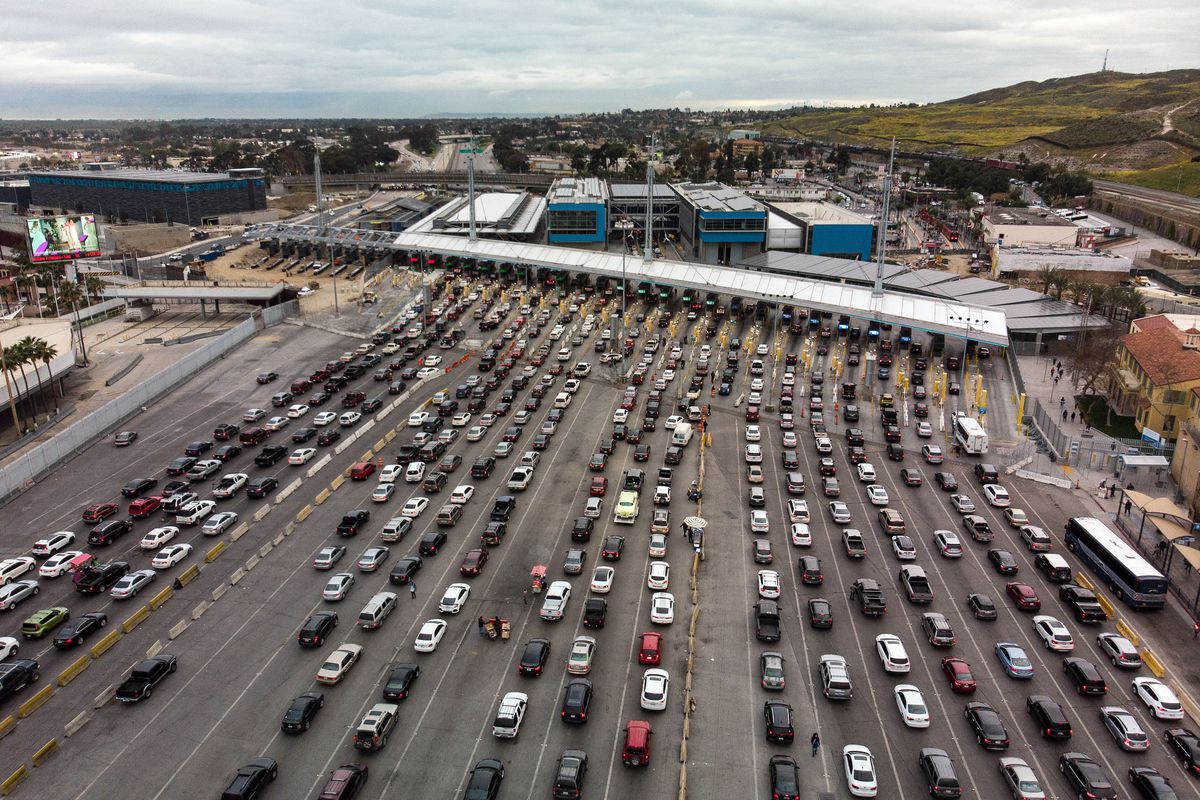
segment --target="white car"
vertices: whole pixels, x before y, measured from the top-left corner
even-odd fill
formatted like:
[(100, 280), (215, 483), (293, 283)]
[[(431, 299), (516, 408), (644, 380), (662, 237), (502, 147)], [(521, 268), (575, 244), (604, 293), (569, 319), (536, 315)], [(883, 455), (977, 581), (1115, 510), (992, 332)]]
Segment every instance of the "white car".
[(769, 533), (769, 519), (767, 513), (762, 510), (752, 510), (750, 513), (750, 521), (751, 531), (755, 533), (760, 533), (764, 534)]
[(17, 639), (13, 637), (0, 637), (0, 662), (5, 660), (18, 654), (19, 650), (19, 643)]
[(540, 613), (541, 618), (548, 621), (560, 620), (564, 613), (571, 594), (571, 584), (566, 581), (554, 581), (546, 588), (546, 593)]
[(567, 673), (575, 675), (589, 674), (597, 644), (594, 637), (582, 635), (574, 639), (567, 661)]
[(0, 611), (11, 611), (22, 601), (36, 595), (41, 591), (37, 580), (20, 580), (11, 582), (0, 588)]
[(381, 469), (378, 475), (378, 483), (392, 483), (403, 475), (405, 467), (399, 464), (388, 464)]
[(952, 505), (959, 514), (971, 514), (975, 512), (976, 508), (973, 502), (967, 495), (955, 494), (949, 498)]
[(563, 390), (570, 394), (576, 394), (581, 386), (581, 381), (576, 378), (570, 378), (564, 383)]
[(345, 598), (354, 583), (355, 579), (352, 573), (344, 572), (342, 573), (336, 573), (331, 576), (323, 590), (322, 595), (323, 599), (327, 601), (334, 602), (339, 601)]
[(202, 500), (189, 503), (181, 508), (177, 514), (175, 520), (177, 524), (184, 525), (193, 525), (198, 523), (210, 514), (215, 508), (215, 502), (210, 500)]
[(454, 505), (465, 505), (473, 496), (475, 489), (473, 485), (468, 485), (464, 484), (456, 487), (450, 495), (449, 502)]
[(165, 547), (160, 550), (151, 561), (151, 566), (157, 569), (164, 569), (169, 568), (177, 564), (192, 553), (193, 545), (186, 543), (177, 543)]
[(220, 478), (212, 493), (213, 497), (226, 499), (234, 496), (245, 486), (249, 479), (248, 475), (244, 473), (228, 473)]
[(297, 419), (302, 417), (308, 413), (311, 408), (305, 404), (295, 404), (290, 406), (287, 412), (287, 417), (293, 419)]
[(357, 644), (346, 643), (333, 650), (316, 673), (316, 681), (325, 684), (335, 684), (339, 683), (360, 657), (364, 648)]
[(891, 537), (893, 551), (898, 559), (903, 561), (916, 559), (917, 555), (914, 542), (908, 535), (895, 535)]
[(944, 462), (944, 454), (940, 446), (935, 444), (926, 444), (922, 446), (922, 453), (928, 464), (940, 464)]
[(43, 557), (50, 556), (60, 551), (74, 543), (76, 537), (74, 533), (70, 531), (60, 531), (35, 542), (31, 551), (33, 555)]
[(807, 547), (812, 545), (812, 535), (808, 524), (796, 522), (791, 524), (790, 529), (790, 535), (791, 541), (794, 546), (803, 546)]
[(202, 533), (209, 536), (221, 534), (234, 525), (238, 519), (238, 513), (230, 511), (226, 511), (214, 515), (206, 521), (202, 529)]
[(472, 414), (469, 412), (461, 412), (454, 414), (451, 420), (451, 425), (455, 427), (464, 427), (468, 426), (472, 418)]
[(357, 411), (346, 411), (338, 417), (338, 422), (341, 427), (352, 427), (362, 418), (362, 414)]
[(876, 484), (871, 484), (866, 487), (866, 493), (871, 504), (878, 506), (888, 506), (890, 499), (887, 491), (883, 486)]
[(400, 512), (401, 516), (416, 518), (429, 506), (429, 497), (417, 496), (411, 497), (405, 503)]
[(669, 563), (662, 561), (653, 561), (650, 564), (647, 580), (647, 587), (652, 590), (664, 591), (668, 589), (670, 569)]
[(935, 530), (933, 539), (938, 551), (944, 558), (959, 558), (963, 556), (962, 542), (955, 532), (947, 530)]
[(782, 434), (782, 447), (789, 449), (794, 449), (798, 447), (798, 437), (794, 431), (784, 431)]
[(748, 444), (745, 448), (745, 461), (749, 464), (761, 464), (763, 460), (763, 455), (761, 446), (756, 444)]
[(757, 442), (761, 441), (761, 429), (759, 425), (753, 424), (746, 426), (745, 438), (747, 442)]
[(135, 571), (124, 576), (110, 589), (110, 596), (114, 599), (126, 599), (136, 596), (140, 590), (144, 588), (154, 581), (157, 576), (153, 569)]
[(808, 504), (806, 500), (790, 499), (787, 504), (787, 511), (790, 522), (797, 523), (809, 523), (811, 518)]
[(869, 749), (863, 745), (853, 744), (843, 746), (842, 755), (843, 764), (849, 791), (855, 797), (873, 798), (877, 795), (878, 785), (873, 757)]
[(453, 583), (447, 587), (443, 595), (439, 601), (439, 611), (443, 613), (457, 614), (461, 612), (470, 594), (470, 586), (465, 583)]
[(467, 442), (477, 442), (482, 440), (488, 431), (488, 427), (481, 425), (475, 425), (468, 429), (465, 437)]
[(443, 371), (436, 367), (424, 367), (418, 371), (417, 376), (420, 379), (424, 379), (436, 376), (441, 374)]
[(72, 550), (57, 553), (46, 560), (39, 569), (39, 576), (44, 577), (51, 578), (60, 576), (68, 571), (71, 567), (71, 561), (75, 558), (82, 554), (82, 551)]
[(623, 424), (627, 422), (629, 414), (628, 410), (619, 407), (614, 412), (612, 416), (612, 422), (615, 423)]
[(838, 524), (849, 524), (852, 519), (848, 505), (842, 501), (833, 501), (828, 504), (830, 514), (833, 521)]
[(337, 419), (337, 413), (330, 411), (324, 411), (315, 415), (312, 421), (315, 426), (322, 427), (329, 425)]
[(406, 466), (404, 474), (405, 481), (409, 483), (418, 483), (422, 481), (424, 477), (426, 469), (426, 464), (422, 461), (413, 461)]
[(672, 624), (674, 617), (674, 598), (672, 594), (668, 592), (656, 592), (651, 596), (650, 615), (650, 619), (652, 623), (659, 624)]
[(369, 498), (374, 502), (378, 503), (389, 502), (394, 493), (396, 487), (394, 483), (378, 483), (372, 492)]
[(879, 634), (875, 640), (877, 653), (886, 672), (893, 673), (905, 673), (909, 672), (911, 665), (902, 641), (896, 636), (892, 634)]
[(426, 411), (417, 411), (412, 413), (411, 413), (408, 419), (408, 427), (420, 427), (431, 418), (431, 414)]
[(669, 690), (669, 673), (665, 670), (657, 668), (647, 669), (643, 676), (640, 700), (640, 708), (647, 710), (661, 711), (666, 710)]
[(153, 550), (158, 549), (165, 545), (179, 534), (179, 528), (175, 526), (162, 526), (153, 529), (145, 534), (139, 543), (139, 547), (144, 550)]
[(914, 728), (928, 728), (930, 724), (930, 714), (922, 693), (917, 686), (906, 684), (899, 684), (894, 687), (894, 698), (902, 720), (907, 727)]
[(750, 387), (750, 391), (761, 392), (764, 388), (764, 380), (760, 377), (756, 377), (751, 380)]
[(615, 575), (615, 569), (610, 566), (603, 565), (595, 567), (590, 586), (592, 592), (605, 594), (611, 591), (612, 585)]
[(422, 365), (426, 367), (435, 367), (441, 365), (442, 361), (442, 356), (435, 354), (430, 354), (423, 357)]
[(863, 462), (856, 465), (858, 477), (860, 482), (869, 484), (874, 483), (877, 479), (876, 471), (872, 464), (867, 462)]
[(781, 593), (779, 573), (772, 570), (760, 570), (758, 573), (758, 593), (760, 598), (769, 599), (777, 599)]
[(288, 462), (291, 465), (303, 465), (307, 463), (316, 455), (317, 451), (315, 448), (300, 448), (295, 450), (289, 455)]
[(920, 438), (931, 438), (933, 434), (932, 426), (926, 421), (922, 420), (917, 422), (916, 427), (916, 435)]
[(684, 417), (677, 415), (671, 415), (666, 420), (664, 424), (664, 428), (669, 431), (673, 431), (677, 425), (686, 421)]
[(249, 408), (243, 415), (242, 420), (245, 422), (252, 423), (264, 418), (268, 413), (265, 409), (257, 408)]
[(594, 519), (600, 517), (602, 512), (602, 497), (589, 497), (585, 502), (585, 507), (583, 511), (583, 516)]
[(1004, 508), (1010, 506), (1010, 498), (1006, 489), (998, 484), (985, 484), (982, 489), (983, 494), (990, 504), (995, 507)]
[(287, 417), (273, 416), (266, 421), (263, 425), (263, 428), (268, 431), (277, 432), (288, 426), (290, 421)]
[(1037, 615), (1032, 618), (1032, 624), (1035, 631), (1047, 649), (1057, 652), (1073, 652), (1075, 645), (1073, 638), (1068, 628), (1053, 616), (1045, 615)]
[(1142, 701), (1146, 706), (1151, 716), (1160, 720), (1175, 720), (1182, 719), (1184, 715), (1183, 707), (1177, 697), (1171, 689), (1157, 679), (1148, 677), (1133, 678), (1132, 689), (1134, 697)]
[(1012, 757), (999, 758), (999, 770), (1012, 797), (1022, 800), (1045, 800), (1046, 796), (1033, 771), (1023, 759)]

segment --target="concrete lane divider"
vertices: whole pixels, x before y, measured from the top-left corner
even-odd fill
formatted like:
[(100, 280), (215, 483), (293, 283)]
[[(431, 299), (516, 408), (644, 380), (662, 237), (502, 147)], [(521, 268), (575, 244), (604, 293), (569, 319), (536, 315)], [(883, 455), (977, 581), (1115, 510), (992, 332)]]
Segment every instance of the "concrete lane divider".
[(363, 453), (359, 460), (363, 462), (371, 461), (375, 455), (375, 448), (367, 450)]
[(177, 576), (177, 580), (180, 586), (185, 586), (193, 580), (199, 575), (200, 570), (198, 565), (194, 564), (186, 569)]
[(1078, 585), (1090, 590), (1094, 590), (1094, 586), (1089, 578), (1083, 572), (1077, 572), (1075, 576), (1075, 583)]
[(276, 505), (280, 504), (292, 494), (302, 485), (302, 478), (296, 478), (277, 494), (274, 501)]
[(47, 760), (54, 752), (58, 747), (57, 739), (51, 739), (34, 753), (31, 760), (34, 766), (39, 766)]
[(122, 635), (120, 631), (114, 630), (108, 633), (91, 647), (89, 652), (93, 658), (98, 658), (115, 644), (119, 640)]
[[(314, 504), (320, 505), (327, 501), (333, 492), (328, 488), (324, 488), (314, 497)], [(305, 510), (309, 510), (310, 506), (306, 506)]]
[(0, 796), (7, 796), (22, 782), (28, 777), (28, 770), (26, 766), (22, 764), (2, 782), (0, 782)]
[(1200, 719), (1200, 707), (1188, 691), (1186, 691), (1180, 683), (1176, 681), (1170, 681), (1169, 684), (1171, 689), (1175, 692), (1188, 716), (1193, 720)]
[(347, 478), (343, 475), (338, 475), (332, 482), (331, 480), (330, 489), (332, 491), (337, 491), (345, 482)]
[(59, 687), (67, 686), (76, 677), (89, 666), (91, 660), (88, 655), (84, 655), (72, 663), (68, 667), (58, 674), (56, 682)]
[(69, 738), (79, 731), (90, 718), (90, 712), (86, 710), (81, 712), (77, 715), (64, 726), (64, 734), (65, 738)]
[(148, 605), (151, 610), (157, 610), (173, 596), (175, 590), (170, 586), (166, 586), (149, 601)]
[[(311, 466), (310, 466), (306, 472), (306, 477), (311, 478), (332, 460), (332, 455), (328, 453), (326, 454)], [(293, 484), (298, 485), (300, 481), (299, 477)], [(288, 491), (286, 488), (284, 491)]]
[(386, 446), (387, 442), (386, 437), (380, 439), (373, 445), (372, 450), (376, 453), (380, 453)]
[(229, 588), (229, 584), (225, 583), (222, 583), (213, 589), (211, 596), (212, 603), (218, 601)]
[(184, 619), (178, 622), (169, 629), (168, 634), (169, 640), (174, 640), (186, 630), (190, 625), (190, 620)]
[(272, 541), (273, 546), (279, 546), (283, 541), (285, 537), (285, 533), (280, 531)]
[(296, 514), (296, 522), (303, 522), (313, 511), (313, 505), (306, 505)]
[(295, 521), (289, 521), (284, 527), (282, 534), (285, 536), (289, 536), (295, 529), (296, 525)]
[(28, 717), (49, 700), (54, 691), (54, 686), (51, 684), (47, 684), (18, 707), (18, 718), (23, 719)]
[(260, 507), (253, 516), (254, 521), (260, 521), (270, 513), (272, 507), (269, 503)]
[(351, 446), (357, 438), (358, 434), (352, 434), (334, 447), (334, 454), (339, 455)]
[(1097, 602), (1104, 610), (1111, 620), (1116, 615), (1116, 611), (1115, 607), (1107, 597), (1099, 592), (1095, 592)]
[(228, 543), (224, 541), (220, 541), (205, 554), (205, 562), (210, 563), (216, 559), (227, 547)]
[(229, 585), (236, 585), (245, 575), (245, 569), (238, 567), (231, 575), (229, 579)]
[(132, 631), (146, 619), (150, 616), (151, 611), (148, 606), (142, 606), (125, 620), (121, 626), (124, 633), (128, 633)]
[(1132, 643), (1135, 647), (1140, 645), (1140, 638), (1132, 628), (1122, 619), (1118, 619), (1115, 626), (1118, 632)]
[(163, 650), (164, 646), (161, 640), (157, 640), (146, 650), (146, 658), (153, 658)]
[(274, 548), (274, 544), (270, 542), (267, 542), (259, 549), (258, 554), (260, 558), (264, 557)]
[(114, 684), (108, 687), (99, 694), (94, 700), (94, 708), (100, 709), (115, 697), (116, 689), (116, 685)]
[(211, 603), (208, 601), (202, 601), (192, 608), (191, 617), (193, 621), (199, 619), (207, 610)]
[(1155, 676), (1160, 678), (1164, 676), (1166, 671), (1165, 667), (1153, 652), (1148, 648), (1143, 648), (1141, 651), (1143, 661), (1150, 669)]
[(0, 739), (2, 739), (14, 730), (16, 726), (16, 718), (10, 715), (1, 720), (0, 721)]
[(249, 572), (253, 570), (257, 565), (260, 561), (260, 557), (257, 554), (250, 557), (245, 563), (244, 568), (245, 572)]
[(230, 532), (230, 540), (235, 542), (249, 530), (249, 525), (247, 522), (243, 522)]

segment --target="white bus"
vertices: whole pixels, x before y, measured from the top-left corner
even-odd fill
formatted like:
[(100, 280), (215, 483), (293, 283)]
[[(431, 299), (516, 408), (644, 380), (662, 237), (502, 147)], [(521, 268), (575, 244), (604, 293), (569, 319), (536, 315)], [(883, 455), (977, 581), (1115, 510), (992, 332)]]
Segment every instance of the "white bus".
[(1119, 535), (1097, 518), (1077, 517), (1069, 520), (1065, 527), (1066, 547), (1084, 561), (1109, 589), (1113, 591), (1118, 599), (1135, 608), (1160, 609), (1164, 607), (1169, 581)]
[(954, 440), (969, 454), (986, 454), (988, 450), (988, 436), (980, 424), (969, 416), (961, 415), (955, 417), (953, 423)]

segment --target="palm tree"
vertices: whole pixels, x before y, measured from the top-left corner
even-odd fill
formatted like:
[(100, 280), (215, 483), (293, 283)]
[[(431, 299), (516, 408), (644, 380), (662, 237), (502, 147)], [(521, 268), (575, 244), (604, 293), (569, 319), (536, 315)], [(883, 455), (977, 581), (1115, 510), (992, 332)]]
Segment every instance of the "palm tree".
[(38, 363), (41, 358), (42, 348), (48, 344), (44, 339), (36, 338), (32, 336), (26, 336), (17, 342), (17, 346), (22, 348), (27, 357), (28, 363), (33, 367), (38, 384), (38, 394), (35, 396), (42, 399), (44, 386), (40, 374)]
[(37, 286), (37, 280), (32, 273), (27, 272), (23, 272), (13, 279), (13, 282), (19, 290), (23, 289), (26, 295), (28, 304), (40, 306), (38, 294), (36, 290)]
[(33, 407), (33, 399), (30, 394), (25, 365), (31, 361), (28, 349), (22, 342), (18, 342), (10, 347), (6, 352), (5, 359), (10, 368), (15, 367), (20, 369), (22, 378), (25, 388), (24, 392), (27, 400), (30, 404), (30, 411), (36, 415), (36, 411)]
[[(48, 379), (52, 379), (50, 364), (54, 359), (58, 357), (59, 353), (56, 347), (44, 340), (39, 340), (38, 356), (46, 366)], [(59, 397), (63, 397), (62, 393), (61, 384), (58, 384)]]
[(104, 287), (104, 283), (99, 276), (90, 274), (85, 277), (84, 284), (84, 289), (88, 299), (87, 305), (93, 304), (101, 298)]
[(55, 290), (55, 281), (57, 277), (56, 271), (50, 267), (44, 267), (37, 272), (37, 281), (47, 292), (47, 297), (48, 303), (52, 298), (54, 303), (56, 317), (60, 314), (58, 306), (58, 296)]
[(1062, 272), (1061, 268), (1055, 267), (1048, 265), (1042, 265), (1036, 270), (1037, 281), (1041, 283), (1041, 293), (1048, 295), (1051, 287), (1055, 284)]
[(83, 298), (83, 294), (77, 282), (72, 281), (64, 281), (60, 288), (59, 293), (63, 300), (75, 313), (75, 327), (78, 332), (80, 352), (83, 359), (83, 364), (87, 364), (87, 357), (82, 328), (78, 312), (78, 304)]
[(16, 292), (13, 284), (11, 282), (0, 284), (0, 300), (2, 300), (5, 308), (5, 313), (10, 312), (10, 300), (14, 300), (16, 297)]
[(14, 346), (0, 348), (0, 363), (6, 376), (6, 388), (10, 393), (9, 401), (13, 410), (18, 417), (17, 425), (18, 429), (24, 429), (24, 415), (18, 401), (18, 391), (14, 388), (16, 381), (13, 373), (19, 359), (19, 354)]

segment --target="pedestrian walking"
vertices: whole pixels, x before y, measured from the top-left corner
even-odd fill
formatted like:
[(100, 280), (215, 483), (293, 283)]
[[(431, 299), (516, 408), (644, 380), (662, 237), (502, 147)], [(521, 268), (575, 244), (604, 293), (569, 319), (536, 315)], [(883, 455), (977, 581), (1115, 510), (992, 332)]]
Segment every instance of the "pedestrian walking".
[(1132, 505), (1131, 499), (1126, 499), (1124, 505), (1125, 516), (1130, 516)]
[(1070, 419), (1073, 424), (1076, 420), (1076, 413), (1073, 411), (1070, 415)]
[(415, 600), (416, 590), (417, 592), (415, 581), (410, 581), (409, 585), (410, 593), (410, 597)]
[(479, 635), (482, 637), (485, 635), (485, 622), (483, 617), (479, 615), (477, 622)]
[(1068, 413), (1066, 409), (1064, 408), (1062, 412), (1062, 419), (1065, 423), (1068, 417)]
[[(1064, 407), (1065, 401), (1065, 397), (1060, 397), (1060, 408)], [(1055, 379), (1055, 382), (1057, 382), (1057, 379)]]
[(810, 740), (811, 746), (811, 754), (814, 758), (816, 756), (820, 747), (821, 741), (818, 733), (814, 732)]
[(522, 595), (523, 605), (528, 605), (528, 589), (526, 588), (522, 590)]

